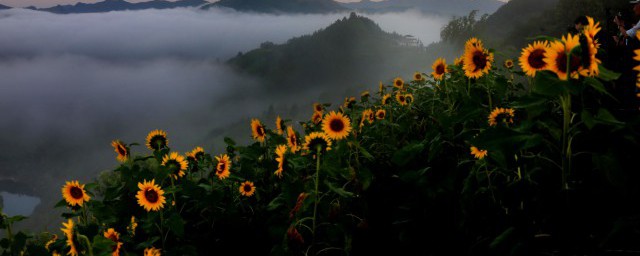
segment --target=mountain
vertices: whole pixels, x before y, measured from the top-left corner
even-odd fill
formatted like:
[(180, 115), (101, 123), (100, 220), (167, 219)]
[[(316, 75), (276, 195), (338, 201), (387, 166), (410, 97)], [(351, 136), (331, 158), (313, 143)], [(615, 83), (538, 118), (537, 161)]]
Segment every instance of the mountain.
[(9, 9), (13, 8), (11, 7), (0, 4), (0, 10)]
[(496, 10), (505, 3), (497, 0), (449, 0), (445, 1), (439, 0), (387, 0), (379, 2), (374, 2), (370, 0), (362, 0), (361, 2), (345, 3), (342, 5), (348, 8), (362, 12), (371, 12), (375, 13), (380, 12), (389, 12), (404, 11), (410, 9), (416, 9), (426, 13), (454, 16), (463, 16), (474, 10), (478, 10), (480, 14), (490, 14), (496, 11)]
[(204, 6), (203, 9), (216, 8), (230, 8), (239, 11), (246, 12), (269, 13), (328, 13), (342, 11), (347, 9), (333, 0), (219, 0), (221, 1)]
[(105, 1), (89, 4), (80, 2), (74, 5), (59, 5), (48, 8), (36, 9), (38, 10), (61, 14), (80, 13), (97, 13), (115, 11), (133, 10), (156, 9), (168, 9), (182, 7), (195, 7), (204, 5), (210, 3), (204, 0), (181, 0), (173, 2), (162, 0), (156, 0), (136, 3), (132, 3), (122, 0), (105, 0)]
[(277, 45), (269, 42), (263, 43), (260, 48), (237, 56), (228, 61), (230, 65), (241, 72), (267, 81), (267, 85), (279, 90), (284, 89), (289, 90), (317, 88), (334, 88), (337, 95), (342, 95), (349, 86), (362, 85), (377, 85), (380, 78), (404, 75), (412, 75), (414, 71), (430, 69), (429, 55), (421, 42), (411, 36), (385, 32), (378, 25), (368, 18), (351, 13), (350, 17), (341, 19), (326, 28), (312, 34), (291, 39), (284, 44)]

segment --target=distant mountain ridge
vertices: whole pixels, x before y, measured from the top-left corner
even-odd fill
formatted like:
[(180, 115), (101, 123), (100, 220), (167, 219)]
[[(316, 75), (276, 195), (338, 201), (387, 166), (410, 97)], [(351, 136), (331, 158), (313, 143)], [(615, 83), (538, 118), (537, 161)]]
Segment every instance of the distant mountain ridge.
[(11, 7), (0, 4), (0, 10), (9, 9), (13, 8)]
[(361, 2), (347, 3), (341, 4), (344, 6), (351, 9), (363, 12), (371, 12), (375, 13), (380, 12), (392, 12), (403, 11), (411, 9), (416, 9), (426, 13), (431, 13), (435, 14), (459, 16), (463, 16), (474, 10), (478, 10), (482, 14), (486, 13), (489, 14), (493, 13), (505, 3), (497, 0), (448, 0), (444, 1), (440, 0), (387, 0), (379, 2), (374, 2), (370, 0), (362, 0)]
[(145, 2), (133, 3), (122, 0), (105, 0), (105, 1), (89, 4), (80, 2), (73, 5), (59, 5), (48, 8), (28, 8), (30, 9), (60, 14), (83, 13), (98, 13), (114, 11), (136, 10), (155, 9), (169, 9), (181, 7), (197, 7), (210, 3), (204, 0), (181, 0), (173, 2), (162, 0), (154, 0)]
[(344, 6), (332, 0), (220, 0), (220, 1), (204, 6), (203, 9), (207, 9), (219, 7), (233, 9), (237, 11), (247, 12), (268, 13), (326, 13), (337, 12), (347, 10)]
[(279, 89), (295, 90), (304, 87), (334, 88), (338, 91), (343, 90), (345, 85), (368, 84), (377, 84), (380, 77), (390, 77), (397, 76), (399, 71), (426, 69), (425, 59), (427, 58), (424, 46), (416, 38), (383, 31), (377, 24), (368, 18), (351, 13), (350, 17), (341, 19), (331, 25), (312, 34), (290, 39), (284, 44), (263, 43), (260, 48), (239, 55), (227, 62), (242, 73), (261, 78), (270, 88)]

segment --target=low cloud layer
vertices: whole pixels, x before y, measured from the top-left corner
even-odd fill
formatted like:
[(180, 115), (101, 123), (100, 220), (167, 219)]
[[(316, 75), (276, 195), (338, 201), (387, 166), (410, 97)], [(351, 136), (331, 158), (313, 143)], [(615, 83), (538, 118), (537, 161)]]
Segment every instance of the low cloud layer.
[[(198, 144), (211, 151), (211, 146), (222, 147), (209, 140), (212, 131), (263, 113), (269, 106), (284, 102), (290, 105), (308, 103), (324, 93), (320, 87), (303, 95), (270, 94), (261, 90), (260, 81), (237, 74), (224, 65), (224, 61), (236, 54), (258, 47), (264, 41), (282, 43), (292, 37), (311, 33), (327, 26), (348, 14), (316, 15), (268, 15), (186, 9), (133, 11), (92, 14), (59, 15), (35, 11), (14, 9), (0, 12), (0, 126), (0, 180), (9, 179), (28, 184), (43, 200), (40, 212), (46, 212), (59, 198), (59, 187), (68, 179), (90, 180), (100, 172), (116, 165), (115, 156), (109, 144), (112, 139), (121, 139), (127, 142), (142, 142), (147, 132), (153, 129), (167, 129), (173, 147), (183, 152)], [(426, 43), (437, 40), (440, 28), (447, 18), (424, 16), (416, 12), (370, 15), (384, 30), (415, 35)], [(147, 152), (142, 146), (135, 151)]]

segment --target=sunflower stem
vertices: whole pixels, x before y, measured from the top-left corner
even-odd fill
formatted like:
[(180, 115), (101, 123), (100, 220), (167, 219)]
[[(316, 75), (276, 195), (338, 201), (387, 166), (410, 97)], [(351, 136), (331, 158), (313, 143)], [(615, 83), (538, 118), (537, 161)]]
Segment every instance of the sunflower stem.
[(93, 251), (92, 245), (89, 239), (84, 235), (79, 235), (78, 238), (81, 238), (83, 242), (84, 241), (86, 246), (87, 246), (89, 253), (90, 256), (94, 256)]
[(82, 210), (82, 218), (84, 225), (87, 225), (88, 223), (88, 214), (86, 208), (86, 204), (83, 206), (81, 206)]
[(177, 202), (175, 192), (176, 186), (175, 188), (174, 179), (172, 178), (170, 178), (172, 189), (173, 203), (174, 207), (177, 203), (175, 202)]
[(567, 92), (560, 97), (560, 99), (563, 111), (563, 124), (562, 147), (562, 153), (561, 157), (562, 161), (562, 190), (568, 190), (568, 186), (567, 179), (569, 175), (570, 171), (571, 161), (571, 153), (570, 146), (568, 143), (568, 132), (570, 127), (571, 117), (571, 97)]
[(315, 193), (315, 198), (313, 216), (312, 229), (313, 239), (313, 243), (315, 243), (316, 234), (317, 212), (318, 203), (319, 197), (318, 193), (319, 189), (319, 177), (320, 167), (321, 149), (321, 145), (318, 145), (316, 151), (317, 152), (316, 157), (316, 162)]
[(470, 98), (471, 79), (472, 78), (467, 78), (468, 80), (467, 90), (467, 94)]

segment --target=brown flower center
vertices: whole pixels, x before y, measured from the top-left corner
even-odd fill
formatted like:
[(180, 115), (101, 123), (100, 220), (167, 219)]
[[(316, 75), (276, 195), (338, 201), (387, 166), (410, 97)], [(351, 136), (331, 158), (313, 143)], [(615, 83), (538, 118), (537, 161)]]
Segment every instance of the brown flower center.
[(257, 133), (259, 137), (263, 137), (265, 135), (264, 128), (260, 125), (259, 125), (256, 130)]
[(153, 189), (147, 189), (144, 194), (147, 201), (151, 203), (155, 203), (158, 202), (159, 197), (157, 192)]
[(405, 96), (399, 96), (399, 98), (398, 98), (400, 102), (405, 102), (406, 99)]
[(250, 192), (252, 188), (250, 184), (246, 184), (243, 186), (243, 190), (248, 193), (249, 192)]
[(535, 69), (541, 69), (545, 67), (546, 63), (544, 62), (544, 58), (545, 50), (543, 49), (537, 49), (530, 53), (530, 54), (528, 58), (528, 62), (531, 67)]
[(476, 67), (477, 68), (473, 71), (484, 70), (487, 65), (487, 57), (482, 51), (478, 51), (478, 50), (473, 53), (473, 59), (472, 57), (473, 62)]
[(379, 119), (381, 119), (385, 117), (385, 113), (383, 112), (378, 112), (377, 116), (378, 116)]
[(399, 80), (398, 79), (395, 83), (395, 84), (397, 87), (401, 87), (403, 84), (403, 82)]
[[(556, 59), (556, 64), (559, 70), (563, 73), (568, 73), (567, 70), (567, 59), (568, 57), (566, 53), (559, 53), (558, 57)], [(570, 72), (573, 72), (578, 70), (581, 65), (580, 57), (573, 55), (572, 54), (571, 59), (569, 65)]]
[(338, 119), (334, 119), (330, 121), (329, 126), (332, 131), (337, 132), (341, 132), (344, 128), (345, 125), (344, 124), (342, 120)]
[(70, 191), (70, 195), (75, 199), (82, 199), (84, 194), (81, 188), (77, 187), (73, 186), (75, 187), (71, 187), (69, 193)]
[(436, 73), (437, 75), (441, 75), (445, 73), (445, 69), (444, 65), (441, 64), (437, 66), (436, 69)]
[(151, 142), (151, 147), (157, 150), (158, 149), (163, 147), (166, 146), (166, 139), (164, 136), (160, 135), (155, 135), (157, 136), (152, 137)]
[(116, 146), (119, 155), (126, 156), (127, 154), (127, 152), (125, 148), (121, 145), (117, 145), (117, 148)]
[(226, 168), (226, 164), (225, 162), (222, 162), (218, 163), (218, 165), (217, 172), (220, 173), (224, 172), (224, 171)]

